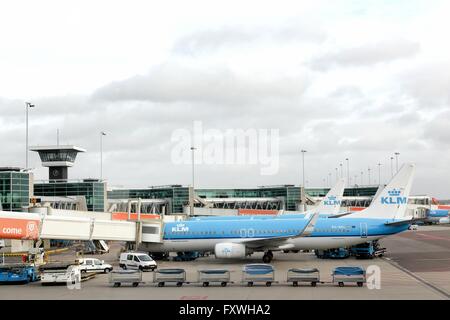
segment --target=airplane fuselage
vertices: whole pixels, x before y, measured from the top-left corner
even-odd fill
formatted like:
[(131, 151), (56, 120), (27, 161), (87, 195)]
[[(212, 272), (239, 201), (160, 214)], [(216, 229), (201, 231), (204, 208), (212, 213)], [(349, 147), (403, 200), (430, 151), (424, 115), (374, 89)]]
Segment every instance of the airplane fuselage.
[[(143, 243), (141, 248), (151, 252), (198, 251), (214, 251), (215, 245), (219, 243), (239, 243), (244, 244), (253, 251), (281, 250), (271, 243), (283, 241), (282, 245), (290, 250), (313, 249), (327, 249), (351, 246), (401, 232), (408, 229), (408, 225), (389, 226), (385, 225), (386, 219), (362, 218), (318, 218), (313, 231), (309, 236), (298, 236), (308, 223), (308, 219), (300, 218), (289, 219), (285, 217), (281, 219), (274, 218), (270, 219), (205, 220), (189, 220), (181, 222), (171, 222), (164, 225), (163, 243)], [(259, 239), (265, 245), (255, 246)]]

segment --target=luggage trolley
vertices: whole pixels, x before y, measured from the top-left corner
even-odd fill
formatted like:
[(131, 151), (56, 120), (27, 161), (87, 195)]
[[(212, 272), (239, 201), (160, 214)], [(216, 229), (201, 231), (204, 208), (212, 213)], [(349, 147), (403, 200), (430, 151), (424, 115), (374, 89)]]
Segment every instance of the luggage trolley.
[(299, 282), (306, 282), (311, 284), (311, 286), (315, 287), (320, 281), (320, 273), (318, 269), (317, 268), (303, 269), (293, 268), (288, 270), (287, 277), (287, 282), (292, 282), (293, 286), (297, 287)]
[(243, 267), (242, 278), (242, 283), (247, 283), (247, 286), (251, 287), (256, 282), (264, 282), (268, 288), (272, 283), (276, 283), (275, 279), (275, 271), (272, 265), (266, 264), (248, 264)]
[(184, 284), (182, 283), (189, 283), (187, 282), (186, 281), (186, 273), (184, 269), (172, 268), (162, 268), (164, 269), (159, 269), (154, 271), (153, 278), (153, 282), (157, 283), (158, 287), (162, 287), (166, 284), (164, 283), (169, 283), (171, 282), (176, 283), (176, 287), (180, 287)]
[(205, 269), (203, 270), (198, 270), (198, 283), (202, 283), (203, 287), (207, 287), (211, 283), (219, 283), (223, 287), (227, 286), (228, 283), (233, 283), (230, 279), (230, 271), (226, 269)]
[(112, 286), (116, 287), (120, 287), (123, 283), (128, 283), (132, 284), (133, 287), (137, 287), (141, 282), (142, 284), (142, 273), (141, 271), (133, 270), (116, 270), (118, 271), (114, 271), (110, 272), (109, 277), (109, 283), (114, 285)]
[(353, 266), (347, 266), (343, 267), (338, 267), (334, 268), (332, 273), (333, 279), (333, 283), (338, 283), (339, 287), (343, 287), (345, 283), (357, 283), (358, 287), (362, 287), (366, 280), (366, 275), (365, 271), (363, 267)]

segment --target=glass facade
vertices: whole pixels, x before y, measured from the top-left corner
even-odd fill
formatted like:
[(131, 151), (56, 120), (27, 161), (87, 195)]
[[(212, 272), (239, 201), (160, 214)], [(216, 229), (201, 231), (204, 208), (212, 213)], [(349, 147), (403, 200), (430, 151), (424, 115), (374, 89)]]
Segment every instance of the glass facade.
[(131, 198), (152, 199), (168, 199), (170, 204), (170, 213), (183, 213), (183, 208), (189, 204), (189, 188), (180, 186), (175, 186), (171, 187), (160, 187), (137, 189), (129, 189), (123, 190), (119, 189), (110, 191), (108, 191), (108, 199), (127, 199)]
[(27, 207), (29, 204), (29, 200), (30, 196), (29, 191), (29, 173), (25, 172), (6, 171), (2, 171), (0, 174), (0, 201), (3, 211), (22, 211), (22, 207)]
[(300, 202), (300, 188), (293, 186), (276, 186), (274, 187), (246, 188), (247, 189), (196, 189), (196, 193), (199, 197), (204, 198), (272, 198), (276, 198), (280, 199), (284, 202), (284, 206), (285, 210), (293, 211), (297, 210), (298, 203)]
[(61, 161), (74, 162), (76, 158), (78, 151), (72, 150), (46, 150), (44, 151), (39, 151), (39, 155), (41, 159), (42, 162), (48, 162)]
[(106, 183), (98, 180), (84, 180), (79, 182), (74, 182), (70, 181), (66, 182), (51, 182), (35, 183), (34, 186), (34, 195), (37, 196), (78, 196), (85, 196), (87, 207), (89, 211), (94, 211), (105, 212), (105, 201)]
[[(344, 197), (370, 197), (375, 195), (378, 189), (378, 186), (368, 186), (366, 187), (358, 187), (346, 188), (344, 191)], [(311, 189), (306, 188), (306, 192), (309, 196), (316, 197), (323, 197), (327, 194), (330, 189), (331, 188), (309, 188)]]
[[(277, 198), (282, 200), (284, 209), (290, 211), (296, 211), (300, 202), (300, 187), (287, 185), (285, 186), (280, 186), (238, 189), (195, 189), (196, 195), (202, 198)], [(171, 206), (171, 213), (183, 213), (183, 207), (189, 205), (189, 187), (174, 186), (172, 187), (159, 187), (139, 189), (120, 189), (108, 191), (108, 199), (127, 199), (131, 198), (152, 199), (168, 199)], [(344, 196), (374, 196), (378, 187), (363, 187), (361, 188), (347, 188), (344, 192)], [(306, 193), (311, 196), (316, 197), (324, 197), (329, 190), (328, 188), (307, 188)]]

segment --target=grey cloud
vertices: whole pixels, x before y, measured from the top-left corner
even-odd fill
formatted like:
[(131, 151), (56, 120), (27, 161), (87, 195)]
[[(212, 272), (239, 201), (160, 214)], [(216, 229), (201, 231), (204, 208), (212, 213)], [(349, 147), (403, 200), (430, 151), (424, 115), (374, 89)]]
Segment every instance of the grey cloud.
[(261, 43), (268, 43), (282, 44), (297, 43), (301, 44), (310, 43), (318, 43), (323, 42), (326, 38), (326, 34), (316, 25), (306, 23), (297, 21), (288, 21), (281, 25), (267, 26), (225, 26), (215, 29), (198, 31), (185, 36), (181, 38), (174, 44), (173, 51), (178, 54), (194, 55), (204, 53), (209, 53), (226, 48), (240, 47), (244, 47)]
[(94, 100), (117, 101), (124, 101), (128, 100), (160, 102), (164, 103), (183, 102), (209, 103), (241, 105), (262, 101), (269, 98), (290, 99), (298, 98), (308, 85), (307, 73), (292, 77), (284, 76), (277, 78), (266, 79), (248, 78), (238, 75), (230, 70), (222, 68), (206, 67), (202, 69), (173, 64), (163, 64), (154, 68), (146, 75), (138, 75), (122, 81), (114, 82), (99, 89), (93, 95)]
[(369, 66), (381, 63), (412, 57), (416, 55), (420, 51), (420, 47), (419, 43), (401, 39), (393, 39), (382, 42), (365, 44), (358, 47), (346, 48), (333, 52), (327, 53), (314, 59), (310, 62), (310, 66), (314, 69), (321, 71), (325, 71), (333, 67), (354, 67)]
[(362, 98), (365, 96), (364, 95), (360, 88), (356, 86), (341, 86), (336, 89), (330, 94), (330, 98), (350, 98), (348, 99)]
[(450, 147), (450, 111), (446, 111), (439, 114), (427, 123), (423, 133), (423, 138), (427, 140), (427, 142), (432, 144), (439, 148), (445, 153), (445, 150)]
[(398, 75), (397, 78), (402, 87), (405, 91), (407, 95), (415, 99), (421, 108), (450, 108), (450, 63), (446, 62), (427, 64), (412, 68)]

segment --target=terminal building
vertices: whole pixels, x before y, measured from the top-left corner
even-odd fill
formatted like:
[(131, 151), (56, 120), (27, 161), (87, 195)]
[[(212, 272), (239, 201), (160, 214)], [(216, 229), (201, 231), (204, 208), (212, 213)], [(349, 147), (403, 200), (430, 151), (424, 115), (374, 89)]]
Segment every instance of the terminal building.
[(14, 167), (2, 167), (0, 170), (0, 210), (9, 211), (21, 211), (28, 206), (30, 197), (33, 193), (33, 181), (31, 173), (20, 168)]
[(96, 179), (68, 180), (68, 168), (73, 166), (78, 153), (87, 151), (85, 149), (71, 145), (58, 145), (56, 146), (41, 146), (31, 147), (30, 150), (38, 153), (42, 162), (42, 166), (49, 168), (49, 173), (48, 180), (36, 181), (34, 184), (34, 196), (55, 197), (64, 197), (83, 196), (85, 199), (87, 210), (92, 211), (104, 212), (107, 208), (106, 201), (106, 182)]
[[(301, 187), (292, 185), (284, 185), (280, 186), (263, 186), (255, 188), (226, 188), (196, 189), (194, 199), (195, 207), (205, 207), (223, 209), (247, 209), (278, 210), (295, 211), (299, 210), (301, 199)], [(166, 214), (186, 214), (190, 201), (190, 186), (172, 185), (170, 186), (153, 187), (134, 189), (114, 189), (107, 192), (108, 201), (126, 200), (131, 198), (152, 199), (163, 199), (167, 204)], [(366, 199), (374, 196), (378, 189), (378, 186), (370, 186), (356, 187), (345, 188), (344, 196), (355, 201), (359, 198)], [(306, 188), (305, 192), (307, 196), (307, 200), (312, 204), (315, 198), (324, 197), (330, 188)]]
[[(301, 188), (295, 185), (263, 186), (252, 188), (199, 188), (193, 192), (191, 187), (179, 185), (157, 186), (144, 188), (114, 189), (107, 191), (107, 186), (105, 181), (97, 179), (88, 179), (70, 180), (68, 172), (70, 167), (74, 165), (77, 155), (87, 150), (73, 145), (58, 145), (54, 146), (37, 146), (29, 148), (38, 153), (44, 167), (48, 167), (48, 180), (33, 181), (32, 174), (19, 168), (0, 168), (0, 202), (3, 210), (10, 211), (21, 211), (29, 206), (30, 198), (36, 198), (40, 201), (56, 209), (75, 209), (83, 211), (108, 212), (125, 212), (129, 210), (129, 199), (141, 199), (140, 206), (140, 212), (145, 213), (182, 215), (189, 214), (191, 198), (197, 214), (203, 211), (199, 208), (212, 209), (224, 209), (237, 210), (242, 209), (299, 211), (301, 202)], [(346, 189), (343, 196), (354, 200), (360, 197), (366, 201), (376, 193), (378, 186), (355, 186)], [(325, 196), (329, 188), (307, 188), (305, 191), (307, 204), (313, 204), (316, 199)], [(133, 203), (131, 211), (138, 211)], [(207, 209), (203, 214), (208, 214)]]
[[(48, 180), (33, 181), (32, 174), (18, 168), (0, 168), (0, 201), (3, 210), (20, 211), (29, 206), (30, 198), (36, 198), (40, 201), (56, 209), (74, 209), (84, 211), (107, 212), (127, 212), (131, 206), (131, 211), (137, 211), (136, 205), (129, 203), (130, 199), (140, 199), (140, 212), (146, 213), (182, 215), (189, 214), (191, 201), (197, 212), (202, 212), (201, 208), (210, 209), (224, 209), (237, 210), (242, 209), (299, 211), (301, 202), (301, 188), (295, 185), (263, 186), (252, 188), (200, 188), (193, 191), (191, 187), (179, 185), (157, 186), (144, 188), (114, 189), (107, 191), (107, 186), (105, 181), (97, 179), (89, 179), (69, 180), (69, 168), (73, 166), (79, 153), (87, 152), (85, 149), (72, 145), (58, 145), (54, 146), (37, 146), (29, 148), (38, 153), (44, 167), (48, 167)], [(355, 186), (346, 189), (343, 196), (354, 200), (362, 197), (365, 202), (377, 192), (378, 186)], [(307, 188), (305, 191), (307, 204), (313, 204), (317, 198), (323, 197), (328, 192), (329, 188)], [(358, 205), (355, 203), (347, 203), (347, 206)], [(204, 214), (209, 213), (205, 209)], [(221, 213), (216, 210), (216, 214)]]

